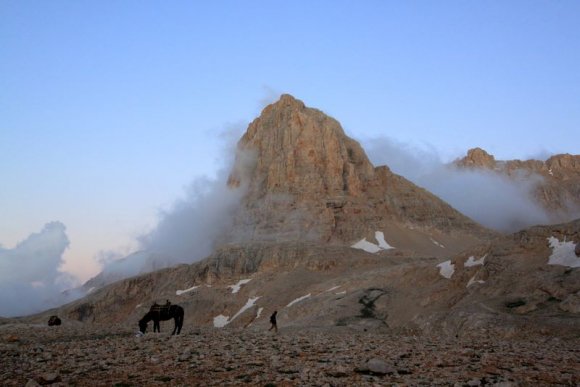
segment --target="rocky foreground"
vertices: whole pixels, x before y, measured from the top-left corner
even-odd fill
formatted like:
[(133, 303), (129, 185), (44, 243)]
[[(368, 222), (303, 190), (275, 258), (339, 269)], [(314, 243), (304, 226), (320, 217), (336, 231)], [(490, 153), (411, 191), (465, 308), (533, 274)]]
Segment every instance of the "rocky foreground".
[(0, 325), (0, 386), (134, 386), (157, 385), (215, 386), (230, 385), (286, 386), (302, 385), (327, 386), (375, 385), (459, 385), (463, 386), (494, 385), (501, 386), (580, 385), (580, 338), (568, 340), (548, 337), (541, 337), (506, 341), (488, 337), (449, 339), (433, 337), (354, 331), (340, 328), (299, 330), (295, 328), (283, 328), (276, 334), (264, 328), (252, 327), (243, 330), (225, 329), (185, 329), (180, 336), (169, 336), (169, 325), (165, 322), (162, 333), (149, 333), (139, 338), (129, 327), (100, 327), (82, 324), (53, 327), (25, 324)]

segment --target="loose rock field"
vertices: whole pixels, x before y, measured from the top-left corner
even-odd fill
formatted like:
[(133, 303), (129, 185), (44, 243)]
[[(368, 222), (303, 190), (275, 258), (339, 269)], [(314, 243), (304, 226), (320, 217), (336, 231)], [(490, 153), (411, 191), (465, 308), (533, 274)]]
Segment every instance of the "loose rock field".
[(35, 386), (40, 385), (63, 386), (214, 386), (233, 385), (288, 386), (418, 385), (422, 386), (445, 385), (475, 386), (482, 385), (514, 386), (565, 385), (580, 385), (580, 339), (566, 340), (545, 337), (506, 341), (485, 337), (455, 339), (352, 331), (345, 329), (310, 329), (282, 328), (278, 334), (255, 328), (242, 330), (226, 329), (185, 329), (180, 336), (169, 336), (169, 327), (161, 325), (165, 332), (136, 337), (135, 332), (126, 327), (101, 327), (90, 325), (77, 325), (53, 327), (24, 324), (0, 325), (0, 386)]

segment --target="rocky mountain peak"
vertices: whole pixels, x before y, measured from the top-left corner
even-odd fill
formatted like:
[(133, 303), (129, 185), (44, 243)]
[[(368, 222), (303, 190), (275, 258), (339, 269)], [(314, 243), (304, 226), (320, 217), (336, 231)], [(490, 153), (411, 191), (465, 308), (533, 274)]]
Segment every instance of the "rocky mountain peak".
[(433, 228), (447, 232), (459, 228), (482, 231), (479, 227), (436, 197), (400, 176), (394, 174), (385, 166), (374, 168), (359, 143), (347, 136), (338, 121), (319, 110), (306, 107), (302, 101), (286, 94), (276, 102), (264, 108), (260, 116), (252, 122), (238, 144), (237, 160), (229, 180), (230, 186), (242, 186), (247, 189), (242, 205), (234, 223), (233, 241), (263, 240), (274, 241), (303, 240), (322, 242), (350, 243), (376, 231), (384, 230), (395, 223), (413, 228)]
[(246, 133), (239, 142), (240, 153), (251, 154), (255, 159), (255, 163), (238, 163), (230, 179), (230, 183), (241, 184), (245, 176), (251, 187), (251, 193), (256, 199), (262, 197), (267, 193), (287, 193), (300, 196), (323, 196), (352, 195), (357, 196), (361, 194), (362, 180), (373, 176), (373, 167), (359, 144), (347, 137), (338, 122), (318, 110), (305, 107), (303, 102), (285, 93), (277, 102), (266, 107), (260, 116), (250, 124)]
[(570, 175), (580, 176), (580, 155), (562, 154), (551, 156), (545, 163), (548, 169), (552, 171), (553, 174), (560, 173), (564, 173)]
[(478, 147), (467, 150), (467, 156), (461, 159), (456, 162), (459, 166), (463, 167), (478, 168), (495, 168), (496, 161), (494, 157), (484, 150)]

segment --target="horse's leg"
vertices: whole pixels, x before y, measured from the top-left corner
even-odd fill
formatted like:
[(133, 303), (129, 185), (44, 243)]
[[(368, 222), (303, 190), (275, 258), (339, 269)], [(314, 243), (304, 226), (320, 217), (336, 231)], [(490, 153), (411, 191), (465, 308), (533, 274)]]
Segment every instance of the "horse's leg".
[(184, 315), (183, 313), (179, 313), (176, 319), (176, 324), (177, 334), (180, 334), (183, 324), (184, 319)]
[(154, 332), (160, 332), (160, 324), (159, 320), (154, 320)]

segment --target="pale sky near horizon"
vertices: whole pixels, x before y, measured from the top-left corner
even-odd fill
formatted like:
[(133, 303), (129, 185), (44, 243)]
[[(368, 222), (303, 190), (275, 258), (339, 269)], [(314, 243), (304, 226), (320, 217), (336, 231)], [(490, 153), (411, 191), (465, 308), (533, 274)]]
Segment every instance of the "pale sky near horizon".
[(65, 255), (65, 269), (85, 281), (99, 270), (94, 258), (101, 249), (129, 252), (136, 247), (135, 237), (154, 227), (158, 211), (169, 206), (197, 176), (213, 176), (225, 163), (221, 133), (232, 128), (240, 131), (259, 114), (264, 102), (286, 92), (338, 119), (349, 136), (359, 140), (385, 136), (413, 146), (432, 148), (446, 161), (462, 156), (470, 148), (480, 146), (501, 159), (541, 157), (557, 153), (580, 154), (580, 1), (315, 1), (274, 2), (258, 1), (191, 2), (187, 1), (0, 1), (0, 245), (9, 249), (53, 220), (64, 223), (71, 243)]

